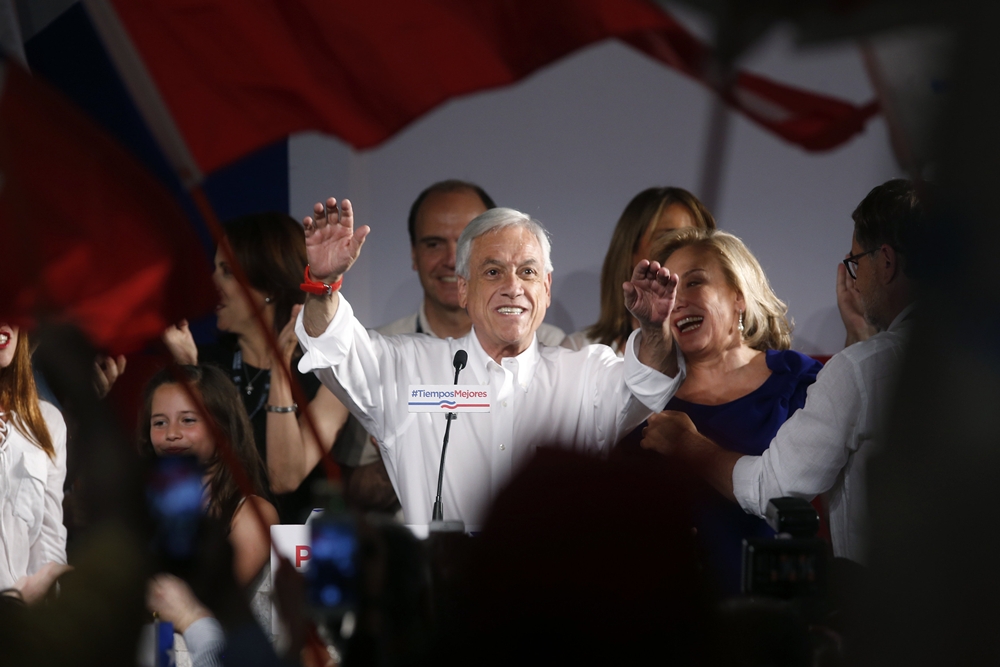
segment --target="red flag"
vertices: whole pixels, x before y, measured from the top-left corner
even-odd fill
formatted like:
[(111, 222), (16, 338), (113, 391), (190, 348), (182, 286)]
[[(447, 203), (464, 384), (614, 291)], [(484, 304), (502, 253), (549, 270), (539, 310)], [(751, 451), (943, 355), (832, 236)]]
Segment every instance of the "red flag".
[[(751, 119), (790, 142), (812, 151), (828, 150), (843, 143), (862, 130), (866, 122), (880, 110), (876, 100), (860, 107), (832, 97), (806, 91), (779, 83), (751, 73), (739, 72), (731, 90), (723, 91), (726, 101)], [(683, 26), (671, 20), (673, 25), (656, 30), (643, 31), (620, 38), (635, 48), (709, 86), (707, 71), (711, 50), (692, 35)]]
[[(163, 0), (153, 3), (130, 0), (89, 0), (106, 41), (120, 20), (133, 43), (202, 172), (210, 171), (292, 132), (314, 129), (334, 134), (359, 149), (374, 146), (445, 100), (471, 92), (512, 83), (576, 49), (609, 37), (618, 37), (649, 54), (702, 80), (706, 48), (660, 8), (641, 0), (323, 0), (233, 2), (229, 0)], [(856, 133), (872, 111), (744, 74), (732, 103), (758, 122), (808, 149), (830, 147)], [(117, 12), (109, 22), (104, 3), (109, 1)]]
[(60, 95), (13, 63), (0, 63), (0, 240), (5, 285), (0, 290), (0, 321), (29, 324), (40, 316), (78, 324), (98, 348), (115, 353), (131, 352), (159, 335), (167, 325), (181, 318), (209, 313), (215, 302), (208, 261), (190, 223), (173, 197), (136, 159)]

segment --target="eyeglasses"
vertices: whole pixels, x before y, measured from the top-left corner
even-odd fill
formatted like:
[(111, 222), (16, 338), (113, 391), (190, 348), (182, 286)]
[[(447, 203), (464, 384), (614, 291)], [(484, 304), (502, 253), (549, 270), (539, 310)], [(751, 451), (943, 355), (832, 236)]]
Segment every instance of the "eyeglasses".
[(862, 257), (869, 255), (879, 250), (881, 248), (877, 247), (851, 256), (843, 260), (843, 262), (851, 278), (856, 280), (856, 272), (858, 264), (858, 260)]

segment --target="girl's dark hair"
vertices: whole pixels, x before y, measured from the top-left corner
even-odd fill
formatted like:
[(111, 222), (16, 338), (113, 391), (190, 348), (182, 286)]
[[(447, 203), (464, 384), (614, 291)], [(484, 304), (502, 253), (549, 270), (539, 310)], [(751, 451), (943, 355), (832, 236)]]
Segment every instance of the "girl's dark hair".
[[(149, 456), (155, 455), (150, 435), (153, 396), (158, 388), (164, 385), (185, 382), (199, 395), (209, 414), (202, 417), (212, 419), (229, 444), (236, 458), (249, 479), (255, 495), (268, 497), (263, 480), (263, 462), (255, 445), (252, 427), (237, 388), (224, 371), (212, 365), (178, 366), (180, 379), (170, 367), (160, 371), (146, 384), (138, 426), (137, 440), (140, 453)], [(221, 460), (217, 445), (215, 453), (207, 464), (211, 477), (209, 484), (209, 515), (221, 519), (228, 526), (243, 496), (229, 467)]]
[(303, 227), (285, 213), (270, 212), (239, 217), (224, 224), (225, 238), (253, 288), (272, 299), (275, 307), (274, 322), (275, 331), (280, 332), (289, 321), (293, 305), (304, 303), (304, 294), (299, 287), (302, 281), (307, 260)]

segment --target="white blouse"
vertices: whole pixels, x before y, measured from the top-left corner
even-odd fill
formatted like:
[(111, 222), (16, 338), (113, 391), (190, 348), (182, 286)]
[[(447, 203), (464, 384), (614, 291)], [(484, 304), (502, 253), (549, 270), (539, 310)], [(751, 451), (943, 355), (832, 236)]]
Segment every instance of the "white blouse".
[(66, 530), (63, 524), (63, 489), (66, 473), (66, 427), (62, 415), (52, 404), (41, 401), (41, 412), (50, 433), (55, 451), (55, 459), (50, 458), (44, 451), (16, 429), (12, 421), (8, 420), (6, 440), (0, 446), (0, 560), (0, 588), (12, 587), (20, 577), (35, 573), (46, 562), (66, 563)]

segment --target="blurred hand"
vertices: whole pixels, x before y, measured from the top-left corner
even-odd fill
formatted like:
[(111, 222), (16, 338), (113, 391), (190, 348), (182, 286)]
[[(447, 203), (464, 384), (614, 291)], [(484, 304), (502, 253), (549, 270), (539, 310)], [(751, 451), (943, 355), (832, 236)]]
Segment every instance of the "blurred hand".
[(336, 282), (352, 265), (357, 258), (370, 228), (366, 225), (354, 230), (353, 210), (349, 200), (342, 200), (339, 211), (336, 199), (331, 197), (324, 203), (314, 204), (314, 217), (306, 217), (303, 221), (310, 274), (313, 279), (328, 283)]
[(157, 613), (160, 619), (173, 623), (175, 630), (182, 633), (193, 623), (199, 619), (211, 616), (210, 612), (195, 596), (188, 585), (184, 581), (173, 575), (167, 574), (158, 574), (150, 581), (147, 591), (147, 606), (151, 612)]
[(636, 266), (629, 282), (623, 284), (625, 304), (630, 313), (638, 320), (641, 326), (655, 326), (660, 327), (667, 321), (674, 306), (678, 279), (676, 275), (672, 275), (667, 268), (654, 261), (641, 260)]
[(278, 335), (278, 347), (281, 352), (283, 365), (290, 368), (292, 358), (299, 344), (294, 328), (296, 319), (303, 306), (301, 304), (297, 304), (292, 307), (290, 319)]
[(696, 427), (686, 413), (675, 411), (666, 410), (649, 416), (647, 427), (643, 429), (641, 447), (651, 449), (667, 456), (683, 456), (696, 446), (696, 438), (699, 434)]
[(70, 565), (52, 562), (47, 562), (38, 571), (31, 575), (20, 578), (13, 587), (20, 591), (25, 602), (29, 605), (35, 604), (44, 598), (46, 594), (58, 578), (63, 574), (73, 569)]
[(196, 345), (190, 330), (187, 320), (181, 320), (178, 324), (169, 326), (162, 335), (162, 339), (176, 363), (183, 365), (198, 365), (198, 354)]
[(115, 358), (108, 356), (99, 355), (95, 361), (95, 374), (94, 385), (99, 398), (105, 397), (110, 391), (119, 376), (124, 373), (126, 365), (126, 359), (122, 354)]

